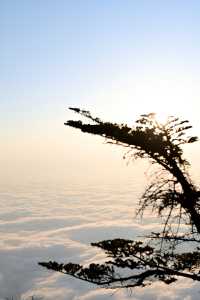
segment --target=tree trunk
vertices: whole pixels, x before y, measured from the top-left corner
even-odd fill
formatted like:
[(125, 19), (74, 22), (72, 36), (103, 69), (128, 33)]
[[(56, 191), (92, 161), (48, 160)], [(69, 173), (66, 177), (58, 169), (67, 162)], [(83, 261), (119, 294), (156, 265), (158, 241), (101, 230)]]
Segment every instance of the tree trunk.
[(171, 172), (177, 179), (177, 180), (181, 185), (183, 192), (183, 199), (180, 204), (188, 213), (190, 216), (191, 220), (191, 224), (195, 225), (196, 228), (198, 233), (200, 234), (200, 215), (195, 207), (198, 200), (197, 192), (195, 188), (192, 184), (190, 184), (182, 171), (177, 165), (175, 161), (169, 162), (172, 167), (172, 172)]

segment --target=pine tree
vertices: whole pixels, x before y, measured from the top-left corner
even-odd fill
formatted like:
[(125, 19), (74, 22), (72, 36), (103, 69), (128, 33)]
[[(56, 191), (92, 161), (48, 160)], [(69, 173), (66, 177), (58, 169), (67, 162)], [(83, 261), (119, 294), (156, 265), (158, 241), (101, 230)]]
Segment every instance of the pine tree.
[[(110, 143), (129, 148), (124, 158), (131, 159), (148, 159), (152, 164), (156, 164), (160, 169), (143, 194), (139, 202), (137, 213), (142, 215), (147, 208), (151, 208), (160, 218), (164, 219), (161, 232), (151, 233), (146, 241), (135, 241), (123, 239), (106, 240), (90, 244), (101, 249), (108, 255), (108, 260), (101, 264), (92, 263), (88, 266), (82, 266), (74, 263), (60, 264), (56, 262), (40, 262), (39, 264), (47, 268), (67, 274), (79, 279), (109, 288), (143, 286), (159, 280), (169, 284), (175, 281), (180, 277), (186, 277), (200, 282), (200, 254), (198, 245), (200, 241), (199, 237), (200, 231), (200, 192), (191, 180), (189, 173), (189, 162), (183, 158), (183, 144), (197, 142), (197, 137), (187, 135), (187, 130), (191, 128), (189, 121), (170, 116), (164, 124), (157, 121), (154, 113), (141, 115), (133, 127), (123, 124), (105, 122), (98, 118), (92, 116), (89, 111), (82, 110), (78, 108), (69, 108), (73, 111), (88, 119), (89, 123), (71, 120), (67, 121), (65, 125), (79, 129), (83, 132), (102, 136)], [(191, 251), (185, 252), (176, 249), (182, 243), (186, 243), (191, 246)], [(184, 231), (180, 229), (183, 223), (185, 224)]]

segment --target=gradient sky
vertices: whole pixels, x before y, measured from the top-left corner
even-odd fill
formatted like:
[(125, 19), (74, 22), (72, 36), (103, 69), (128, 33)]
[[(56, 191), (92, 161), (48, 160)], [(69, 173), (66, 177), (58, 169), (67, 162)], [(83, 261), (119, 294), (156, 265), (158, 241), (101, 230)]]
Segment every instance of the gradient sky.
[[(100, 155), (107, 155), (97, 140), (83, 137), (71, 129), (64, 128), (63, 124), (71, 115), (65, 110), (69, 106), (76, 106), (88, 109), (105, 119), (130, 122), (141, 113), (156, 111), (160, 113), (175, 114), (190, 119), (196, 128), (196, 135), (200, 130), (199, 119), (200, 93), (200, 1), (170, 0), (166, 1), (144, 0), (100, 0), (55, 0), (0, 0), (0, 6), (0, 114), (1, 154), (0, 158), (2, 177), (22, 172), (24, 177), (31, 173), (34, 168), (44, 167), (46, 173), (55, 171), (55, 166), (64, 166), (71, 171), (74, 165), (86, 167), (87, 159), (99, 160)], [(78, 148), (80, 153), (75, 152)]]

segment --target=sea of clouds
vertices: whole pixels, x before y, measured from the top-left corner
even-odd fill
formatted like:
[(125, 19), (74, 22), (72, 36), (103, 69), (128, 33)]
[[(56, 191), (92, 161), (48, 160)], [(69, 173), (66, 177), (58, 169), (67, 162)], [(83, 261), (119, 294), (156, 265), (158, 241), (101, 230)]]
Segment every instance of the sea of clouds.
[(146, 288), (139, 288), (132, 290), (116, 290), (102, 289), (92, 285), (43, 268), (38, 265), (39, 261), (55, 260), (59, 262), (76, 262), (87, 263), (104, 258), (102, 252), (90, 246), (90, 242), (119, 237), (132, 239), (142, 235), (147, 231), (156, 231), (159, 225), (155, 217), (149, 217), (142, 221), (135, 219), (135, 209), (138, 197), (142, 193), (136, 179), (134, 185), (132, 181), (125, 184), (113, 183), (83, 184), (85, 183), (55, 184), (33, 183), (24, 185), (2, 186), (0, 192), (0, 230), (1, 234), (0, 245), (0, 300), (13, 296), (17, 299), (27, 299), (33, 295), (50, 300), (126, 300), (130, 299), (137, 300), (165, 300), (169, 299), (180, 300), (200, 299), (200, 285), (185, 279), (169, 286), (160, 283), (156, 283)]

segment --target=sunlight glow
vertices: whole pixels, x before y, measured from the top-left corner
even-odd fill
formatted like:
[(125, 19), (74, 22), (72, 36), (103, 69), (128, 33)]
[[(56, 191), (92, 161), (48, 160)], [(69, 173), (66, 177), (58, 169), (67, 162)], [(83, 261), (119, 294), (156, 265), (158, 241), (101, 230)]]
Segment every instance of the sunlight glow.
[[(198, 114), (200, 107), (199, 103), (200, 96), (199, 83), (186, 74), (182, 74), (182, 78), (177, 78), (178, 74), (175, 74), (169, 78), (166, 73), (165, 75), (160, 74), (156, 75), (152, 70), (150, 79), (150, 74), (142, 75), (135, 77), (130, 75), (122, 82), (120, 84), (116, 90), (106, 91), (105, 104), (101, 100), (101, 108), (104, 113), (108, 111), (108, 118), (113, 114), (113, 119), (119, 122), (124, 122), (132, 125), (136, 119), (142, 114), (155, 113), (159, 121), (162, 122), (166, 120), (168, 116), (174, 116), (183, 119), (187, 119), (196, 126), (198, 123), (199, 118)], [(96, 111), (98, 111), (97, 107)]]
[(165, 124), (169, 116), (169, 114), (165, 112), (157, 112), (156, 114), (155, 112), (154, 118), (157, 122), (161, 124)]

